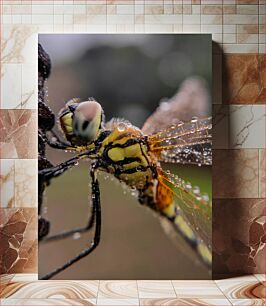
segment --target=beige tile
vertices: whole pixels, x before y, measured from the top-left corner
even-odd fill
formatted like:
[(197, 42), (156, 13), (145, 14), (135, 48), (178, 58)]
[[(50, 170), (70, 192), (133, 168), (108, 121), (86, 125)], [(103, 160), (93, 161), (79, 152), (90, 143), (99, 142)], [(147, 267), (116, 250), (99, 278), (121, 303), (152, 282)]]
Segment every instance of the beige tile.
[(87, 15), (105, 15), (107, 11), (106, 5), (87, 5)]
[(172, 281), (177, 297), (182, 298), (197, 298), (218, 299), (223, 299), (224, 297), (223, 293), (221, 291), (216, 285), (214, 281), (210, 280), (206, 280), (190, 281), (181, 280), (179, 281)]
[[(107, 15), (107, 24), (134, 24), (134, 16), (133, 14), (131, 15)], [(104, 18), (106, 17), (104, 16), (103, 16)]]
[(115, 5), (108, 5), (107, 8), (107, 15), (113, 15), (117, 13), (117, 6)]
[(240, 14), (245, 14), (249, 15), (252, 14), (257, 15), (258, 13), (258, 5), (252, 5), (248, 4), (250, 5), (237, 5), (237, 9), (236, 13), (242, 15)]
[(32, 12), (33, 16), (35, 14), (43, 14), (41, 15), (48, 14), (52, 14), (54, 13), (54, 9), (53, 5), (47, 5), (43, 4), (41, 5), (37, 5), (33, 3), (32, 6)]
[(63, 14), (63, 18), (64, 24), (73, 24), (73, 15), (67, 14), (65, 14), (64, 16)]
[(76, 4), (73, 9), (73, 13), (76, 14), (86, 14), (86, 5), (82, 5)]
[(32, 24), (37, 24), (38, 26), (38, 24), (42, 25), (53, 24), (53, 15), (51, 14), (44, 15), (40, 14), (34, 14), (36, 15), (32, 15)]
[(238, 299), (245, 298), (253, 298), (258, 299), (262, 298), (265, 293), (265, 288), (254, 276), (250, 275), (251, 276), (236, 277), (236, 278), (220, 280), (215, 281), (217, 285), (221, 290), (227, 298), (234, 299), (234, 298)]
[(21, 85), (22, 85), (21, 78), (21, 68), (22, 70), (21, 64), (2, 64), (1, 75), (1, 108), (10, 109), (17, 108), (21, 108), (21, 90), (22, 92)]
[(259, 29), (258, 25), (254, 24), (252, 25), (245, 24), (247, 25), (237, 25), (237, 33), (240, 34), (255, 34), (259, 33)]
[(190, 12), (194, 15), (195, 14), (200, 14), (201, 12), (201, 6), (199, 5), (192, 5), (192, 12)]
[(265, 282), (266, 280), (266, 274), (255, 274), (254, 276), (261, 282)]
[(230, 105), (229, 109), (230, 131), (229, 137), (230, 143), (230, 148), (265, 148), (265, 105)]
[(70, 281), (59, 280), (55, 280), (51, 281), (33, 281), (28, 283), (26, 282), (19, 282), (15, 283), (11, 288), (8, 285), (2, 293), (3, 297), (10, 297), (13, 299), (76, 299), (93, 299), (97, 297), (99, 281), (78, 281), (74, 280)]
[(37, 160), (30, 159), (26, 160), (27, 159), (15, 160), (15, 207), (37, 207)]
[(1, 32), (2, 36), (1, 47), (1, 57), (2, 63), (31, 63), (36, 65), (37, 59), (37, 37), (38, 27), (30, 25), (18, 25), (20, 26), (12, 25), (5, 25)]
[(138, 298), (137, 286), (137, 282), (133, 280), (134, 281), (100, 281), (99, 289), (98, 294), (98, 299), (120, 299), (124, 298), (125, 299)]
[(223, 18), (223, 23), (226, 24), (257, 24), (258, 22), (258, 16), (256, 15), (241, 15), (234, 14), (230, 15), (224, 15)]
[(183, 24), (187, 24), (191, 25), (196, 24), (200, 24), (200, 15), (189, 15), (183, 14)]
[(174, 4), (174, 9), (173, 13), (176, 14), (182, 14), (183, 10), (182, 5), (176, 4), (175, 6)]
[(200, 33), (200, 24), (184, 24), (182, 28), (184, 33)]
[(134, 5), (116, 5), (116, 8), (117, 14), (134, 14)]
[(115, 305), (119, 306), (120, 305), (125, 306), (125, 305), (129, 306), (132, 305), (137, 306), (139, 305), (139, 301), (136, 297), (136, 299), (117, 299), (119, 298), (113, 299), (106, 299), (98, 298), (97, 301), (97, 305)]
[(241, 150), (214, 150), (213, 155), (213, 198), (258, 198), (258, 149), (243, 149)]
[(152, 5), (148, 4), (146, 5), (145, 6), (145, 15), (161, 14), (165, 13), (164, 12), (164, 6), (162, 5)]
[(84, 300), (74, 299), (76, 300), (68, 299), (57, 299), (59, 298), (53, 299), (38, 299), (40, 298), (34, 299), (17, 299), (9, 298), (2, 301), (1, 305), (8, 305), (12, 306), (16, 305), (31, 306), (38, 306), (36, 305), (45, 306), (56, 305), (60, 306), (67, 305), (72, 305), (70, 306), (77, 305), (96, 305), (96, 299), (88, 299)]
[(37, 94), (38, 90), (37, 85), (37, 69), (36, 64), (32, 64), (28, 63), (30, 64), (22, 64), (22, 85), (21, 100), (22, 98), (21, 104), (22, 108), (27, 109), (37, 109)]
[(190, 5), (186, 5), (184, 3), (182, 9), (183, 15), (187, 15), (187, 14), (191, 15), (192, 13), (192, 7), (190, 3)]
[(135, 4), (134, 8), (135, 12), (135, 14), (144, 14), (144, 5), (139, 4)]
[(201, 12), (202, 14), (215, 15), (221, 15), (223, 13), (222, 6), (223, 5), (201, 5)]
[(6, 159), (14, 158), (29, 159), (37, 158), (37, 135), (36, 131), (37, 125), (37, 112), (34, 110), (1, 110), (0, 123), (0, 133), (2, 137), (0, 144), (0, 154), (1, 158), (8, 158)]
[(12, 5), (12, 14), (30, 14), (32, 13), (32, 9), (31, 5), (27, 5), (26, 4), (22, 5)]
[(162, 15), (155, 14), (151, 15), (145, 15), (145, 23), (148, 24), (156, 24), (160, 25), (175, 24), (182, 24), (182, 17), (181, 15), (177, 15), (173, 14), (174, 15)]
[(139, 298), (167, 298), (176, 297), (176, 295), (172, 284), (171, 281), (151, 281), (139, 280), (138, 282), (137, 280), (138, 288)]
[(178, 299), (177, 297), (176, 299), (172, 298), (173, 299), (167, 298), (155, 298), (153, 299), (140, 299), (140, 305), (143, 306), (164, 306), (162, 305), (169, 306), (183, 306), (187, 305), (194, 306), (196, 305), (213, 306), (219, 305), (224, 306), (231, 305), (228, 300), (224, 298), (222, 299), (194, 298)]
[(226, 34), (232, 34), (236, 33), (236, 25), (223, 25), (223, 33)]
[(223, 36), (223, 43), (229, 43), (231, 44), (236, 43), (236, 34), (230, 34), (224, 33)]
[(223, 13), (224, 15), (228, 14), (226, 15), (232, 14), (236, 14), (236, 5), (232, 4), (234, 5), (230, 4), (224, 4), (223, 7)]
[(14, 185), (15, 177), (15, 171), (14, 173), (15, 168), (15, 164), (14, 160), (10, 159), (5, 159), (7, 160), (0, 160), (0, 193), (1, 197), (0, 202), (0, 207), (14, 207), (15, 201), (15, 195), (14, 197), (15, 189), (15, 183)]
[(218, 33), (222, 33), (222, 25), (214, 25), (208, 24), (210, 25), (201, 25), (201, 33), (211, 33), (213, 34)]
[(265, 149), (260, 149), (259, 152), (259, 197), (262, 198), (266, 198), (265, 189), (266, 181), (265, 170), (266, 172), (265, 157), (266, 152)]
[(240, 53), (244, 54), (245, 53), (258, 53), (258, 45), (256, 44), (223, 44), (223, 47), (224, 53), (236, 53), (234, 54)]
[(257, 44), (259, 42), (259, 38), (258, 34), (252, 34), (246, 33), (242, 34), (238, 33), (237, 36), (237, 43), (240, 44)]
[(245, 299), (241, 298), (243, 299), (229, 299), (229, 300), (233, 306), (238, 305), (254, 306), (256, 305), (260, 306), (264, 306), (266, 302), (266, 300), (260, 299)]
[(144, 24), (145, 19), (144, 15), (135, 15), (135, 24)]
[(222, 15), (201, 15), (201, 24), (213, 24), (211, 25), (218, 24), (222, 24)]

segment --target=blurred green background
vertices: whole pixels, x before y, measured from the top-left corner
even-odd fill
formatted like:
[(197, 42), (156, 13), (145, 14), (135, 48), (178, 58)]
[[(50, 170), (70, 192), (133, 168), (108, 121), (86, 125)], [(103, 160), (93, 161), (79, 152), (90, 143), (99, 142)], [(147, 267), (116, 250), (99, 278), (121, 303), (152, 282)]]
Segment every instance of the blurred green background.
[[(66, 101), (74, 97), (79, 97), (85, 100), (92, 95), (103, 107), (107, 121), (114, 117), (124, 117), (140, 128), (149, 115), (153, 112), (164, 97), (170, 97), (174, 95), (183, 81), (190, 76), (199, 76), (206, 80), (209, 88), (211, 88), (211, 35), (184, 34), (180, 35), (146, 35), (62, 34), (40, 34), (39, 41), (52, 59), (52, 72), (47, 82), (47, 102), (56, 114)], [(164, 232), (157, 217), (149, 210), (141, 206), (131, 194), (123, 189), (118, 181), (107, 178), (104, 174), (100, 174), (103, 221), (101, 243), (97, 249), (89, 256), (57, 276), (56, 279), (207, 279), (212, 278), (206, 268), (197, 263), (196, 257), (190, 259)], [(45, 193), (43, 216), (51, 221), (51, 234), (78, 227), (85, 224), (90, 212), (89, 203), (90, 190), (89, 163), (81, 162), (78, 166), (53, 181)], [(39, 246), (39, 277), (69, 260), (82, 250), (94, 233), (83, 234), (80, 239), (68, 239)], [(168, 169), (201, 188), (202, 192), (207, 192), (211, 197), (211, 167), (180, 166), (163, 165)], [(71, 154), (52, 149), (47, 149), (48, 157), (54, 164), (70, 158)], [(211, 105), (206, 115), (211, 115)]]

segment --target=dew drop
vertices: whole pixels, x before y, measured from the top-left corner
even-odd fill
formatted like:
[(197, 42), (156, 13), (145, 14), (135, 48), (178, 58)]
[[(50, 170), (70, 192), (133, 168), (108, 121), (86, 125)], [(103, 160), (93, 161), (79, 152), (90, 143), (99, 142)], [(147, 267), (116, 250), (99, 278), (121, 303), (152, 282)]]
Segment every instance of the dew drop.
[(200, 193), (200, 188), (197, 186), (193, 187), (193, 190), (192, 190), (195, 195), (199, 195)]
[(209, 198), (208, 194), (203, 194), (202, 196), (202, 200), (205, 202), (209, 202)]
[(120, 122), (117, 126), (118, 131), (122, 132), (125, 131), (126, 127), (126, 124), (124, 122)]
[(76, 240), (80, 239), (81, 235), (80, 232), (77, 232), (73, 234), (73, 239)]
[(143, 169), (142, 168), (141, 166), (137, 166), (136, 169), (137, 172), (139, 172)]

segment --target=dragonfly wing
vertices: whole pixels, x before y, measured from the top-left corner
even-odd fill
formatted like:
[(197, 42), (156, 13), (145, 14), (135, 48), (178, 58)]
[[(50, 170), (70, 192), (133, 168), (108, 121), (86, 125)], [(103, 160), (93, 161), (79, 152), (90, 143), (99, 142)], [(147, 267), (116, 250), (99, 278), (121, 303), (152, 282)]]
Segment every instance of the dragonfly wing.
[(151, 116), (147, 119), (142, 128), (142, 132), (147, 135), (153, 134), (181, 121), (190, 121), (194, 117), (205, 117), (210, 115), (211, 111), (210, 109), (211, 105), (210, 100), (210, 96), (206, 86), (206, 82), (199, 78), (190, 78), (184, 81), (176, 95), (170, 99), (166, 100), (167, 99), (162, 100), (159, 106)]
[(193, 119), (189, 122), (181, 122), (153, 135), (147, 136), (147, 138), (150, 150), (156, 156), (158, 160), (164, 162), (188, 164), (207, 165), (212, 165), (211, 135), (212, 127), (212, 119), (210, 116), (209, 118)]
[(206, 195), (201, 195), (198, 187), (193, 188), (190, 184), (178, 179), (175, 181), (163, 171), (159, 174), (158, 179), (159, 183), (170, 190), (173, 194), (174, 216), (169, 216), (173, 226), (178, 234), (189, 244), (191, 248), (195, 250), (203, 261), (209, 265), (211, 264), (211, 250), (212, 210), (212, 203)]

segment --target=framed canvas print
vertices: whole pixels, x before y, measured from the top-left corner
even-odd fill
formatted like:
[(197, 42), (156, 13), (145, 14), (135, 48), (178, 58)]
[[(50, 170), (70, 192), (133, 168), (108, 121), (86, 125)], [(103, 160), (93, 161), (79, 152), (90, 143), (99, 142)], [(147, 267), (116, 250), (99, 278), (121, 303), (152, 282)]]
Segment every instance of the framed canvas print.
[(211, 182), (212, 148), (211, 90), (212, 86), (212, 44), (211, 35), (187, 34), (129, 34), (39, 34), (38, 59), (38, 112), (39, 184), (38, 195), (39, 279), (210, 279), (212, 260), (212, 186)]

